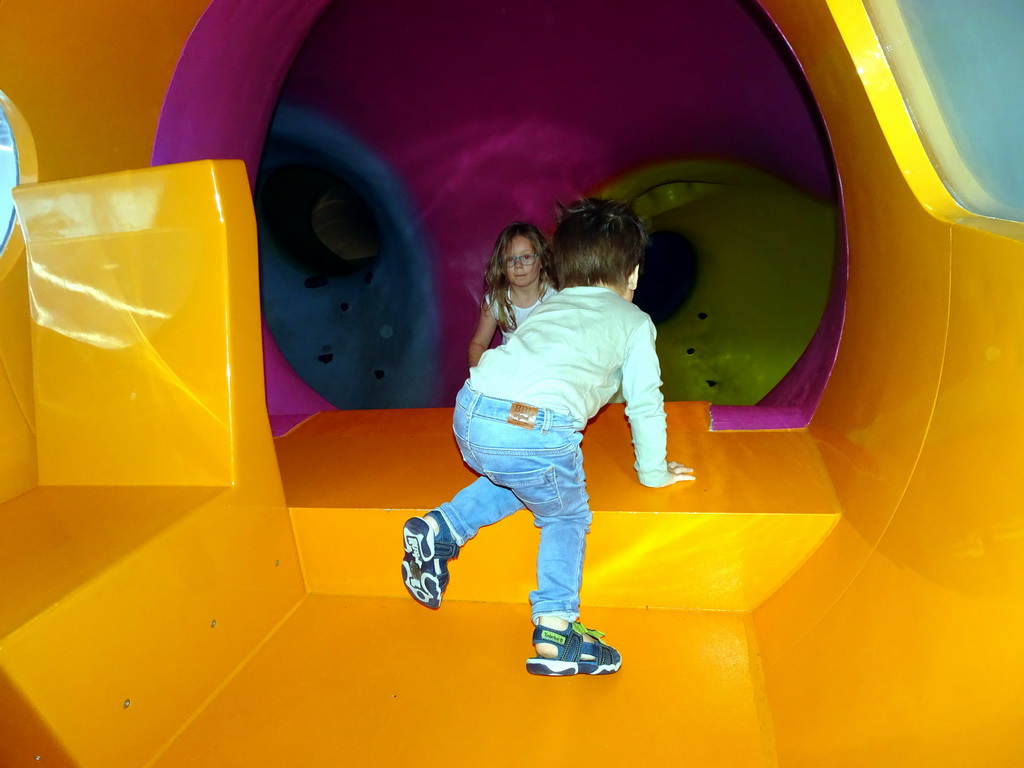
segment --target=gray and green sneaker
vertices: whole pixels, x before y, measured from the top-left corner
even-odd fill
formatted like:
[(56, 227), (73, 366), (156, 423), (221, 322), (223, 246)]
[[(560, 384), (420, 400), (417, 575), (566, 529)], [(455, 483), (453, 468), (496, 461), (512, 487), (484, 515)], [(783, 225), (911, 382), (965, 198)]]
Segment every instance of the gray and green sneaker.
[(604, 633), (588, 628), (576, 621), (563, 631), (541, 626), (535, 627), (532, 640), (533, 644), (548, 643), (555, 645), (559, 648), (558, 658), (550, 659), (538, 656), (527, 660), (527, 671), (532, 674), (546, 676), (569, 676), (578, 674), (603, 675), (615, 673), (621, 668), (622, 658), (617, 650), (603, 642)]

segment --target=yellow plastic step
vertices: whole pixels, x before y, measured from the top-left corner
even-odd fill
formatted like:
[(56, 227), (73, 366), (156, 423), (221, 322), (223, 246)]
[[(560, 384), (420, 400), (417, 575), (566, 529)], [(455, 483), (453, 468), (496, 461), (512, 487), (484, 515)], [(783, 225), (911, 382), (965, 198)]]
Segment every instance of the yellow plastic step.
[[(632, 467), (632, 448), (622, 406), (609, 406), (589, 426), (582, 446), (595, 521), (589, 538), (583, 597), (585, 605), (728, 610), (749, 610), (760, 604), (814, 551), (839, 517), (831, 485), (813, 442), (804, 430), (716, 434), (707, 430), (707, 403), (668, 403), (670, 455), (697, 468), (697, 482), (652, 490), (639, 485)], [(407, 516), (445, 502), (476, 476), (463, 465), (451, 433), (449, 408), (399, 411), (321, 413), (277, 441), (278, 456), (307, 584), (312, 593), (401, 597), (405, 594), (399, 575), (401, 525)], [(537, 534), (529, 514), (521, 513), (478, 534), (453, 565), (453, 580), (446, 599), (520, 603), (532, 587)]]

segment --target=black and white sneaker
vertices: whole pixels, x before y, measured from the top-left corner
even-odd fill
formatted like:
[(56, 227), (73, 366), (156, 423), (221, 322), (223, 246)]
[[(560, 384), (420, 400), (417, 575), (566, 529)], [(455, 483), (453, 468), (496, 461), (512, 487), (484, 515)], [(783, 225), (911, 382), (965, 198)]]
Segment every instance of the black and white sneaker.
[(413, 517), (406, 521), (403, 532), (405, 554), (402, 565), (403, 581), (411, 596), (423, 605), (433, 609), (439, 608), (443, 594), (449, 582), (448, 562), (458, 557), (459, 550), (444, 520), (435, 515), (440, 530), (436, 536), (427, 520), (422, 517)]

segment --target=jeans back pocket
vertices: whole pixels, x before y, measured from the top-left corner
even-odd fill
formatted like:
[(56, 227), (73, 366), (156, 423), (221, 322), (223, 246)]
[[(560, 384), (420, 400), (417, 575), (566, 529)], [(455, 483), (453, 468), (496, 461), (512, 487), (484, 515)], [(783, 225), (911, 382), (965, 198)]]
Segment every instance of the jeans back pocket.
[(556, 468), (550, 466), (546, 468), (521, 472), (495, 471), (488, 472), (488, 477), (496, 484), (510, 489), (535, 514), (546, 516), (558, 515), (562, 508), (562, 501), (559, 493)]

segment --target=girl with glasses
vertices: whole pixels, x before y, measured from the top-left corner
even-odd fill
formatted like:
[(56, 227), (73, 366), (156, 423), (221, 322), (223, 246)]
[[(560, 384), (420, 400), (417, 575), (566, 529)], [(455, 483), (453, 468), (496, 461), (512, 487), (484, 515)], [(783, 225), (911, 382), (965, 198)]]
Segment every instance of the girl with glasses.
[(501, 329), (503, 344), (534, 309), (555, 292), (549, 270), (550, 252), (547, 239), (537, 227), (530, 223), (515, 222), (504, 229), (497, 239), (485, 273), (485, 288), (478, 325), (469, 346), (468, 356), (469, 368), (474, 367), (491, 344), (496, 331)]

